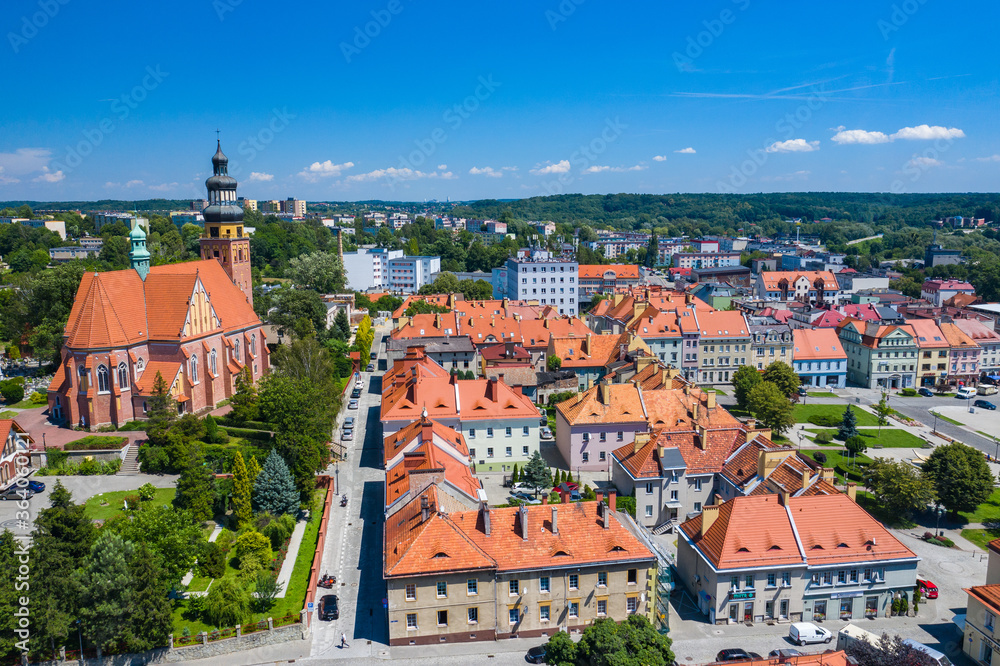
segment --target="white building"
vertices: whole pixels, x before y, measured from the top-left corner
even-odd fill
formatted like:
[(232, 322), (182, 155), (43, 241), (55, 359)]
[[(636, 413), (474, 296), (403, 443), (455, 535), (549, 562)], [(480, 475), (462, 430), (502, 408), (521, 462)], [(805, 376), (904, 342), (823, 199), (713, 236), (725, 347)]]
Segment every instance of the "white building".
[(423, 285), (432, 281), (431, 274), (440, 272), (441, 266), (440, 257), (422, 256), (408, 256), (404, 257), (392, 258), (388, 260), (388, 287), (393, 290), (408, 293), (416, 293)]
[(355, 252), (343, 253), (343, 261), (348, 288), (357, 291), (364, 291), (368, 289), (388, 287), (388, 262), (393, 259), (403, 258), (403, 250), (389, 250), (382, 248), (360, 248)]
[(551, 305), (558, 308), (561, 315), (575, 316), (578, 311), (578, 278), (579, 270), (577, 262), (554, 257), (550, 251), (537, 249), (520, 249), (515, 257), (508, 259), (506, 266), (508, 274), (507, 297), (513, 300), (537, 300), (543, 305)]

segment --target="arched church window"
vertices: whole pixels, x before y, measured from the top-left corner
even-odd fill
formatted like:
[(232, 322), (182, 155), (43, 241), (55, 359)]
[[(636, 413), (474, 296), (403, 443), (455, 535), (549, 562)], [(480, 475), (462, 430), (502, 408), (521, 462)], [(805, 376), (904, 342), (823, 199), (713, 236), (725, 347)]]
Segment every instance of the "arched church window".
[(198, 372), (197, 357), (193, 355), (190, 361), (191, 379), (192, 383), (198, 383)]
[(118, 382), (121, 389), (124, 390), (129, 388), (129, 378), (128, 369), (125, 363), (123, 362), (118, 365), (117, 373), (118, 371)]
[(217, 354), (215, 349), (213, 348), (210, 353), (210, 365), (211, 371), (213, 375), (218, 375), (217, 364)]
[(98, 388), (99, 392), (110, 392), (110, 378), (108, 368), (103, 364), (98, 366), (97, 372)]

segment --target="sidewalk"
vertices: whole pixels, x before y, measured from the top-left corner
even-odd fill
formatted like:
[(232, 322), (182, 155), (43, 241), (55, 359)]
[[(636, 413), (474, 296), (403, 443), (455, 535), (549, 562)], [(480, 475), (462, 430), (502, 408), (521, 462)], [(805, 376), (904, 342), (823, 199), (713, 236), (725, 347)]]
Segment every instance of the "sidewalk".
[(296, 524), (290, 539), (287, 553), (278, 576), (278, 583), (282, 585), (281, 590), (276, 596), (283, 599), (287, 590), (292, 574), (294, 566), (301, 544), (306, 526), (309, 521), (299, 520)]

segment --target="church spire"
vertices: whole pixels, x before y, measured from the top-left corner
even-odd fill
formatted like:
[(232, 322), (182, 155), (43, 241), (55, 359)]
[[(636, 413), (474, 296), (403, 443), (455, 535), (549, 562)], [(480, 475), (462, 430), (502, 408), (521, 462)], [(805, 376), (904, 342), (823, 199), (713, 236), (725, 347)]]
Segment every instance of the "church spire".
[(237, 199), (237, 181), (228, 174), (228, 159), (221, 149), (221, 141), (217, 138), (217, 150), (212, 159), (213, 173), (206, 181), (208, 196), (208, 205), (203, 212), (205, 222), (204, 233), (200, 241), (202, 259), (217, 259), (231, 279), (244, 293), (249, 303), (253, 303), (249, 239), (243, 225), (244, 211)]
[(136, 224), (129, 235), (129, 239), (131, 247), (129, 255), (131, 268), (136, 270), (144, 282), (150, 270), (150, 254), (147, 249), (146, 242), (146, 235), (141, 224)]

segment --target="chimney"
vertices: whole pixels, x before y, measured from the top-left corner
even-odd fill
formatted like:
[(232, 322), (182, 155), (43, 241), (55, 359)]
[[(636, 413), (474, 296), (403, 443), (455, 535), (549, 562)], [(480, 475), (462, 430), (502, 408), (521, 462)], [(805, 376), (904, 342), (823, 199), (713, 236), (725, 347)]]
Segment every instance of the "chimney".
[(555, 506), (551, 506), (551, 530), (554, 535), (559, 535), (557, 520), (558, 508)]
[(616, 489), (609, 489), (608, 494), (608, 504), (609, 508), (612, 513), (616, 511)]
[(599, 402), (604, 405), (610, 405), (610, 386), (606, 380), (602, 380), (599, 385)]
[(420, 500), (421, 512), (421, 522), (426, 522), (429, 518), (429, 502), (427, 496), (423, 495)]
[(698, 421), (699, 415), (700, 401), (694, 400), (692, 405), (691, 416), (693, 421)]
[(543, 325), (545, 329), (549, 329), (550, 328), (549, 323), (549, 319), (544, 319), (543, 321)]
[(802, 472), (802, 488), (804, 489), (808, 487), (810, 479), (810, 472), (809, 468), (805, 468)]
[(716, 407), (716, 395), (713, 391), (706, 394), (706, 405), (707, 409), (712, 409)]
[(853, 482), (848, 482), (846, 489), (846, 493), (849, 498), (856, 503), (857, 501), (856, 497), (857, 491), (857, 483)]
[(835, 472), (833, 468), (827, 468), (825, 467), (821, 469), (821, 475), (820, 473), (821, 480), (825, 481), (831, 484), (835, 484), (836, 480)]
[(441, 317), (440, 313), (439, 313), (435, 315), (435, 328), (436, 328), (440, 329), (441, 325)]
[(497, 378), (498, 382), (503, 383), (504, 381), (505, 373), (498, 373)]
[(604, 496), (604, 492), (598, 489), (595, 493), (596, 497), (596, 501), (599, 505), (603, 502)]
[(707, 450), (707, 434), (708, 436), (707, 427), (698, 425), (697, 428), (697, 438), (698, 436), (697, 445), (701, 450)]
[(484, 533), (486, 536), (490, 536), (491, 532), (491, 511), (486, 501), (480, 503), (480, 510), (483, 517)]
[(754, 430), (756, 426), (756, 418), (748, 418), (745, 423), (745, 427), (748, 433)]
[(560, 495), (560, 502), (564, 504), (569, 504), (569, 495), (568, 491), (564, 489), (560, 489), (559, 493)]
[(543, 492), (541, 500), (543, 506), (548, 504), (548, 494)]
[(519, 510), (521, 531), (522, 533), (522, 540), (527, 541), (528, 539), (528, 529), (527, 516), (528, 512), (527, 507), (528, 506), (522, 505)]
[(685, 384), (684, 389), (684, 395), (689, 396), (691, 393), (691, 386), (690, 382), (689, 382)]
[(787, 502), (789, 497), (789, 493), (785, 490), (781, 489), (777, 495), (779, 504), (782, 506), (787, 506)]
[(635, 438), (633, 444), (633, 454), (637, 454), (640, 449), (641, 447), (642, 449), (642, 444), (639, 439), (640, 438)]
[(689, 305), (693, 303), (694, 297), (692, 293), (689, 292), (685, 294), (685, 303)]
[(702, 512), (702, 521), (700, 534), (703, 538), (715, 521), (718, 516), (720, 505), (713, 505), (711, 506), (704, 506)]

